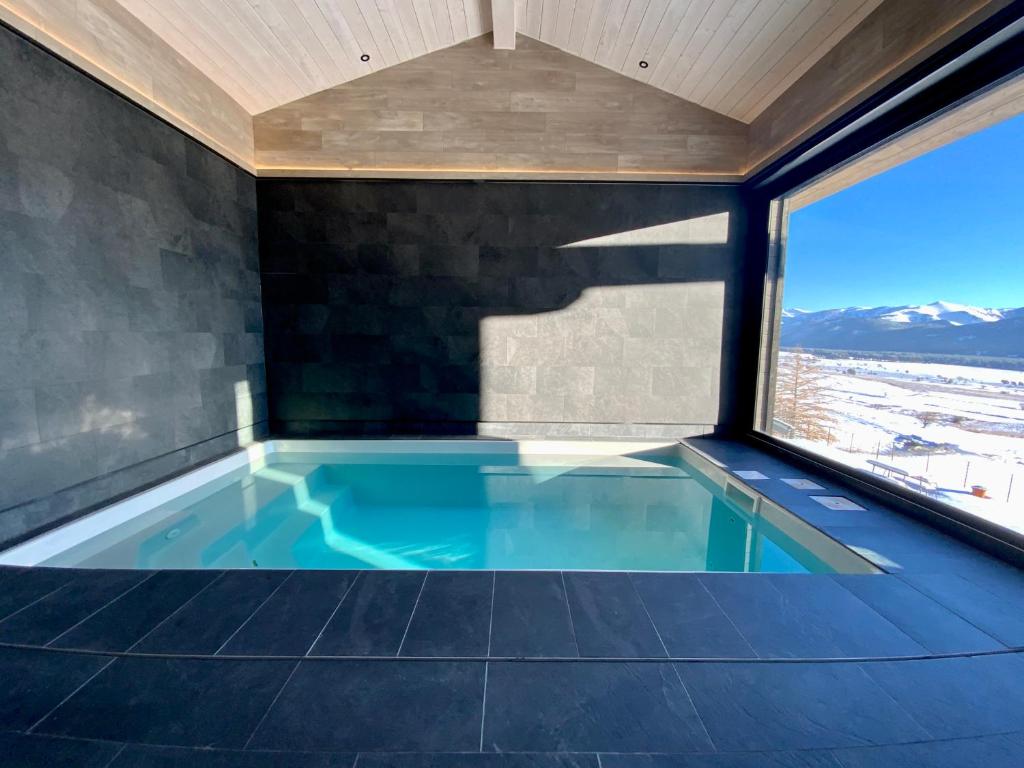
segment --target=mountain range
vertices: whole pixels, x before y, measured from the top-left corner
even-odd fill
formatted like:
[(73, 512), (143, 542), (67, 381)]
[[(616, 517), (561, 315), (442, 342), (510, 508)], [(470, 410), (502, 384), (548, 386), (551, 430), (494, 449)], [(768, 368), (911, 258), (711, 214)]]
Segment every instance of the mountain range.
[(984, 308), (936, 300), (932, 304), (873, 307), (852, 307), (814, 311), (797, 309), (783, 310), (780, 344), (783, 348), (821, 349), (854, 351), (999, 357), (1024, 357), (1024, 307), (1009, 309)]

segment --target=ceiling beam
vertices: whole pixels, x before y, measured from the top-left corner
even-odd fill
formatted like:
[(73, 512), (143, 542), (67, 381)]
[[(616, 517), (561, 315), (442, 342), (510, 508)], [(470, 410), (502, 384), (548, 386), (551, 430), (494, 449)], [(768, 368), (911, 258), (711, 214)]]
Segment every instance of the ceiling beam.
[(492, 10), (494, 48), (502, 50), (515, 50), (516, 26), (515, 0), (491, 0)]

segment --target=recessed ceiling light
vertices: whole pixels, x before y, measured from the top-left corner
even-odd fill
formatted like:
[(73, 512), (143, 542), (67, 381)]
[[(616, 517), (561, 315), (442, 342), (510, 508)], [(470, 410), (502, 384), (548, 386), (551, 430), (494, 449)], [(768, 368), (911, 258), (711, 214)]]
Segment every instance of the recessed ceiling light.
[(370, 55), (365, 53), (360, 56), (360, 60), (363, 62), (368, 62), (370, 59)]
[(649, 64), (646, 60), (641, 60), (639, 63), (639, 67), (643, 69), (644, 69), (648, 68)]

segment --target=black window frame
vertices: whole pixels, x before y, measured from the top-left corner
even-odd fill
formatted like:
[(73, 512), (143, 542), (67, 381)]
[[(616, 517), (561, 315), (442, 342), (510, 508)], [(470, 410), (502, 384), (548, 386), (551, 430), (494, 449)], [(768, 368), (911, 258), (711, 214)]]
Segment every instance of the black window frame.
[(1024, 535), (869, 473), (781, 440), (758, 428), (762, 424), (771, 390), (771, 369), (777, 359), (781, 293), (780, 265), (784, 263), (787, 218), (786, 196), (913, 130), (1024, 74), (1024, 0), (1015, 0), (803, 142), (746, 181), (742, 187), (748, 211), (749, 302), (761, 308), (760, 323), (745, 334), (741, 351), (746, 362), (740, 370), (743, 399), (738, 408), (739, 428), (735, 436), (808, 469), (836, 475), (857, 490), (927, 524), (1024, 568)]

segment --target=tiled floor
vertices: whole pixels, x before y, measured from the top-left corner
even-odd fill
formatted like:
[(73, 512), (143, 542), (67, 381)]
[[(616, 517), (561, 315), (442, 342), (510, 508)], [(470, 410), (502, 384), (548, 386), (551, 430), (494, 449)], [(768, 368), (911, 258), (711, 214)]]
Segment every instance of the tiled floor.
[(864, 511), (828, 511), (780, 479), (806, 476), (790, 467), (728, 444), (715, 444), (719, 460), (767, 475), (750, 483), (837, 537), (872, 542), (872, 555), (891, 564), (893, 573), (875, 576), (514, 572), (131, 572), (1, 569), (0, 576), (0, 752), (3, 766), (329, 766), (351, 768), (604, 768), (946, 766), (1019, 766), (1024, 752), (1024, 579), (1019, 572), (816, 477), (811, 480), (866, 507)]

